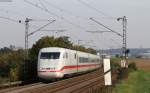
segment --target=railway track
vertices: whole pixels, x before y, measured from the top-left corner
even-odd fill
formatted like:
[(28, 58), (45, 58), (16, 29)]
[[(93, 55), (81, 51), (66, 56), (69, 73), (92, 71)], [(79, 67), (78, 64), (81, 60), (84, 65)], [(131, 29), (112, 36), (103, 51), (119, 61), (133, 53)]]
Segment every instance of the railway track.
[(35, 83), (27, 85), (15, 87), (8, 88), (6, 89), (0, 90), (0, 93), (12, 93), (14, 91), (22, 89), (30, 88), (33, 87), (31, 88), (36, 87), (47, 85), (41, 82), (37, 82), (39, 83)]
[(96, 85), (99, 85), (100, 86), (104, 84), (103, 73), (103, 69), (98, 69), (100, 70), (97, 70), (93, 72), (82, 75), (67, 79), (51, 83), (46, 84), (44, 83), (37, 83), (29, 85), (13, 88), (8, 89), (4, 90), (1, 90), (0, 93), (80, 93), (84, 90), (90, 87), (92, 87)]
[[(83, 93), (84, 92), (85, 93), (85, 91), (90, 91), (87, 89), (96, 88), (104, 85), (104, 83), (103, 76), (101, 76), (96, 78), (95, 78), (89, 81), (84, 84), (80, 85), (81, 86), (77, 88), (79, 89), (72, 90), (71, 93)], [(60, 91), (60, 93), (61, 93), (61, 92)]]
[[(57, 93), (80, 93), (86, 90), (91, 87), (95, 86), (96, 84), (96, 87), (98, 83), (99, 85), (99, 83), (103, 85), (103, 76), (99, 76), (101, 77), (96, 77), (86, 81), (85, 83), (85, 81), (81, 83), (79, 83), (75, 85), (68, 88), (62, 89), (64, 90), (57, 91)], [(50, 93), (52, 92), (48, 92), (46, 93)], [(56, 92), (55, 91), (55, 93), (56, 93)]]
[[(40, 90), (36, 89), (32, 90), (27, 90), (31, 92), (28, 93), (42, 93), (44, 90), (44, 93), (59, 93), (60, 90), (60, 93), (68, 93), (70, 92), (66, 90), (71, 90), (75, 88), (74, 86), (78, 85), (77, 86), (79, 85), (77, 84), (82, 84), (83, 82), (87, 82), (87, 81), (95, 78), (100, 76), (100, 73), (103, 73), (103, 70), (99, 71), (96, 71), (89, 74), (87, 74), (80, 76), (72, 78), (62, 81), (57, 82), (55, 83), (49, 84), (49, 85), (45, 87), (41, 87), (41, 89)], [(21, 93), (27, 93), (25, 92), (27, 91), (23, 92)]]

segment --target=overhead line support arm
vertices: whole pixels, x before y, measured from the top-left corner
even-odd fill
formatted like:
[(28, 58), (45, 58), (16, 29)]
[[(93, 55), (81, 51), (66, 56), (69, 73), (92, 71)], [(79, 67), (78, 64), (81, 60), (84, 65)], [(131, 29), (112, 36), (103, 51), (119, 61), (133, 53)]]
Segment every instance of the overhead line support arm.
[(93, 18), (88, 18), (91, 20), (102, 26), (112, 32), (118, 35), (119, 36), (123, 37), (121, 34), (113, 30), (99, 22)]

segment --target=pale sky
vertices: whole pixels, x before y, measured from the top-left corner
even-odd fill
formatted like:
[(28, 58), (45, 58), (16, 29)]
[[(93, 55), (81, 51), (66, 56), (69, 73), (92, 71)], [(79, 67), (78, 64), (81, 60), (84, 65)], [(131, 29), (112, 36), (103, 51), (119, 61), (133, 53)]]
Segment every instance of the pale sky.
[[(33, 35), (29, 37), (29, 45), (30, 47), (40, 38), (46, 35), (51, 36), (62, 36), (66, 35), (72, 38), (69, 39), (75, 43), (79, 40), (84, 40), (79, 42), (80, 44), (93, 47), (97, 49), (101, 48), (105, 49), (110, 48), (120, 48), (122, 43), (121, 42), (122, 39), (114, 33), (92, 34), (85, 31), (93, 31), (97, 30), (106, 31), (106, 29), (92, 21), (88, 18), (92, 17), (112, 29), (122, 34), (122, 28), (121, 21), (117, 21), (116, 18), (126, 16), (128, 20), (127, 31), (127, 46), (130, 48), (137, 48), (141, 47), (146, 48), (150, 48), (150, 42), (149, 44), (150, 36), (150, 25), (149, 27), (150, 19), (150, 1), (148, 0), (27, 0), (40, 7), (47, 9), (49, 13), (25, 2), (22, 0), (12, 0), (12, 2), (0, 2), (0, 47), (1, 48), (5, 46), (13, 45), (21, 47), (24, 47), (24, 37), (25, 29), (24, 31), (25, 26), (16, 22), (2, 18), (1, 17), (5, 17), (10, 18), (17, 21), (21, 19), (23, 24), (26, 17), (34, 19), (57, 20), (51, 24), (43, 29), (54, 30), (67, 30), (62, 33), (46, 32), (38, 32)], [(32, 32), (48, 22), (46, 21), (42, 22), (40, 21), (31, 21), (30, 24), (30, 28), (29, 32)], [(91, 6), (84, 5), (81, 1), (87, 3)]]

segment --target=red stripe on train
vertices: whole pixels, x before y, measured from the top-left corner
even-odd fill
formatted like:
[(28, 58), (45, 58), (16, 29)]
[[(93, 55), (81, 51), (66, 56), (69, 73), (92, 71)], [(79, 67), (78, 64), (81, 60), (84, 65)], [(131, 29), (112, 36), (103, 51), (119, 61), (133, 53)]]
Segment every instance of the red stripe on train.
[(76, 65), (69, 66), (65, 66), (59, 70), (49, 70), (37, 71), (40, 72), (60, 72), (64, 70), (65, 69), (71, 69), (75, 68), (88, 67), (99, 65), (101, 64), (89, 64), (87, 65), (80, 65), (76, 66)]

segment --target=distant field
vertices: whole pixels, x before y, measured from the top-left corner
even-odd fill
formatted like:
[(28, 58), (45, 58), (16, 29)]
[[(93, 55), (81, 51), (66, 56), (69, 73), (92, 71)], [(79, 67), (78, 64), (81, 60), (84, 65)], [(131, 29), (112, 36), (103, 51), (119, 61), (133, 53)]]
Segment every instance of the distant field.
[(146, 71), (150, 71), (150, 59), (143, 59), (139, 58), (135, 58), (133, 59), (129, 59), (129, 64), (131, 62), (135, 62), (138, 68)]

